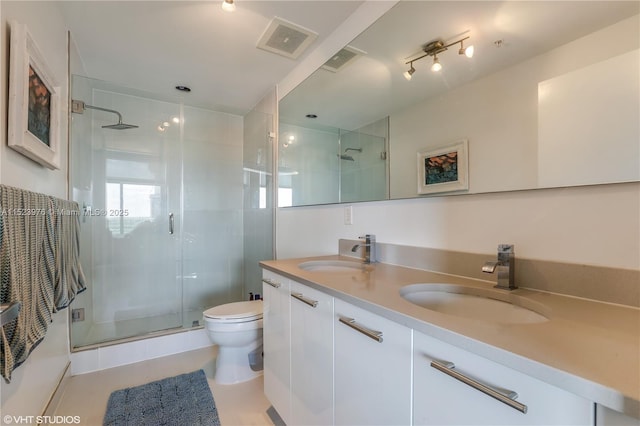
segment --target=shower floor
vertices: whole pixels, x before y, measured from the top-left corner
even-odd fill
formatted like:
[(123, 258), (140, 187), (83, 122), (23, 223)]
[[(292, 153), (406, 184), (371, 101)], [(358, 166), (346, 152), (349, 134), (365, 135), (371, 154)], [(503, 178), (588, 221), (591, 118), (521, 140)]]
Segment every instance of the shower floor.
[(138, 337), (143, 338), (152, 333), (167, 332), (172, 330), (179, 331), (203, 325), (203, 319), (202, 311), (188, 311), (181, 314), (175, 313), (143, 318), (116, 321), (108, 323), (104, 323), (92, 324), (83, 339), (74, 339), (73, 343), (74, 349), (79, 349), (83, 347), (102, 344), (123, 339), (129, 339)]

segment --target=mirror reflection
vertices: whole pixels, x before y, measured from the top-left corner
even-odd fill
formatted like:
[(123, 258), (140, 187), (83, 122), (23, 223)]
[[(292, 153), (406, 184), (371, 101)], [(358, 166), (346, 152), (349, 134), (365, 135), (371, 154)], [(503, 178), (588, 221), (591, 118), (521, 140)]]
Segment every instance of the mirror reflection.
[[(418, 153), (447, 147), (461, 140), (468, 140), (468, 189), (438, 192), (442, 194), (476, 193), (634, 181), (640, 180), (639, 87), (639, 6), (638, 2), (592, 1), (562, 2), (443, 2), (401, 1), (346, 47), (348, 59), (341, 52), (280, 101), (280, 146), (287, 129), (336, 129), (337, 134), (362, 131), (382, 119), (388, 123), (385, 155), (388, 171), (377, 199), (417, 197), (424, 183), (419, 181)], [(340, 199), (340, 185), (334, 184), (335, 194), (314, 198), (314, 190), (298, 196), (292, 184), (291, 205), (299, 205), (357, 201), (362, 199)], [(341, 180), (341, 169), (319, 174), (299, 165), (296, 170), (298, 179), (307, 174), (305, 189), (323, 182)], [(472, 58), (463, 55), (459, 43), (429, 55), (434, 42), (441, 40), (444, 46), (464, 38), (464, 47), (474, 46)], [(313, 158), (314, 168), (324, 161), (301, 143), (296, 147), (298, 158)], [(357, 151), (344, 152), (345, 146), (335, 144), (330, 160), (334, 162), (341, 155), (361, 156)], [(366, 200), (377, 194), (368, 187)], [(436, 58), (442, 69), (432, 71)]]

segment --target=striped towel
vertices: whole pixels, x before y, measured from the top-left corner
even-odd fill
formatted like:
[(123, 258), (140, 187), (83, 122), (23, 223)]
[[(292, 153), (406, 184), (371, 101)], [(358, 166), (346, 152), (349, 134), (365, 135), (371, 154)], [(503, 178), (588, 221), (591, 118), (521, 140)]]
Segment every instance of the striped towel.
[(78, 204), (45, 195), (6, 186), (0, 184), (0, 303), (19, 301), (23, 304), (18, 318), (0, 329), (0, 373), (9, 383), (12, 371), (25, 361), (31, 352), (44, 337), (51, 321), (53, 313), (68, 306), (78, 292), (85, 290), (85, 280), (79, 262), (79, 214), (72, 215), (72, 211), (78, 212)]

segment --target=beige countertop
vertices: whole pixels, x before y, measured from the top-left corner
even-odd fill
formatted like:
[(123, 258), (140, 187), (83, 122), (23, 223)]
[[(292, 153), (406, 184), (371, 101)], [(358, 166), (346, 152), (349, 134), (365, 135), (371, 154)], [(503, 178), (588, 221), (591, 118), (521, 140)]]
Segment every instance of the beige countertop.
[[(512, 291), (494, 289), (492, 282), (380, 263), (363, 265), (362, 269), (349, 272), (329, 272), (307, 271), (297, 267), (302, 262), (316, 260), (355, 260), (338, 255), (259, 262), (262, 267), (351, 303), (396, 322), (588, 399), (640, 419), (640, 309), (522, 288)], [(415, 305), (401, 297), (400, 290), (403, 286), (417, 283), (440, 283), (453, 284), (500, 293), (502, 298), (516, 298), (527, 303), (549, 319), (545, 322), (522, 324), (504, 324), (444, 314)]]

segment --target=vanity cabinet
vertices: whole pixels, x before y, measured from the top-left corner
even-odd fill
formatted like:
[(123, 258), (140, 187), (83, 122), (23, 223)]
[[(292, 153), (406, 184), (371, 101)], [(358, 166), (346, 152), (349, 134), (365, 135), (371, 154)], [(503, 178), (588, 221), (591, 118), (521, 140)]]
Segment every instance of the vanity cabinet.
[(290, 280), (270, 271), (263, 270), (263, 343), (264, 365), (264, 393), (285, 423), (292, 424), (290, 417), (291, 413), (290, 370), (290, 330), (291, 326), (290, 307)]
[[(471, 424), (479, 425), (594, 425), (593, 404), (589, 401), (489, 360), (475, 355), (418, 332), (414, 332), (414, 348), (413, 357), (414, 369), (413, 408), (415, 425)], [(516, 392), (518, 397), (509, 396), (510, 391)], [(496, 397), (487, 395), (492, 392)]]
[(405, 327), (338, 299), (334, 300), (334, 335), (335, 425), (411, 425), (411, 330)]
[(291, 420), (290, 425), (332, 425), (333, 419), (333, 297), (291, 280), (290, 310), (291, 314)]

